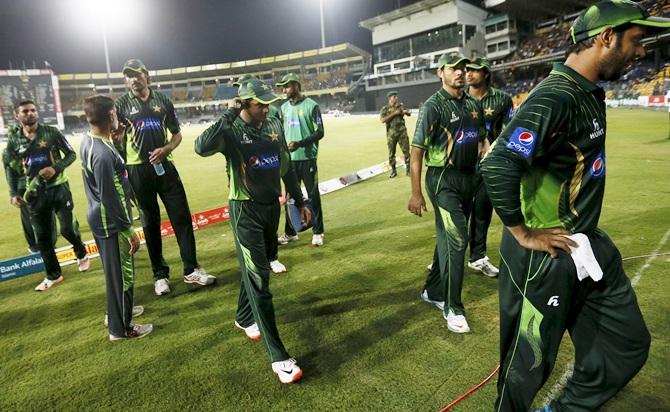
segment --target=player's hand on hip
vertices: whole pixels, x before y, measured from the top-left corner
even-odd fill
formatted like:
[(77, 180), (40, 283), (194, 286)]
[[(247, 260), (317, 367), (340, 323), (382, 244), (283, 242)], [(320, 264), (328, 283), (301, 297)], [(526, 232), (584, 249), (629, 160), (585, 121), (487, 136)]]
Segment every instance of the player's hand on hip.
[(573, 240), (566, 237), (572, 233), (563, 228), (557, 228), (535, 229), (529, 228), (524, 225), (520, 225), (509, 229), (520, 245), (525, 248), (549, 253), (553, 259), (558, 256), (558, 251), (562, 250), (569, 254), (571, 253), (570, 247), (577, 247), (577, 245)]
[(303, 226), (307, 225), (310, 221), (311, 223), (311, 218), (312, 218), (310, 209), (307, 207), (302, 207), (300, 210), (301, 222)]
[(408, 204), (408, 210), (412, 213), (420, 217), (422, 216), (422, 211), (427, 211), (425, 200), (422, 194), (411, 194)]
[(26, 206), (26, 203), (21, 196), (14, 196), (13, 198), (12, 196), (9, 203), (18, 208), (22, 208), (22, 207)]
[(53, 167), (49, 166), (44, 168), (39, 171), (39, 175), (47, 180), (51, 179), (56, 173), (55, 169)]
[(137, 234), (133, 232), (132, 236), (128, 237), (128, 241), (130, 245), (129, 254), (134, 255), (140, 248), (140, 240)]

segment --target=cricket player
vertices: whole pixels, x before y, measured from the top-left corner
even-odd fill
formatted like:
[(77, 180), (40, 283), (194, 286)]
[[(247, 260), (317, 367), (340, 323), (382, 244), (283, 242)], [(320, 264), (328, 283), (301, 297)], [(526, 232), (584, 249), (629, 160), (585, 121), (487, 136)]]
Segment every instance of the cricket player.
[[(501, 245), (501, 268), (499, 284), (500, 320), (500, 370), (495, 411), (528, 411), (537, 392), (551, 374), (562, 337), (567, 329), (574, 346), (574, 370), (561, 394), (541, 411), (595, 411), (628, 383), (644, 365), (649, 351), (650, 337), (630, 282), (624, 272), (621, 256), (613, 242), (598, 225), (602, 206), (607, 168), (605, 146), (607, 122), (604, 91), (597, 82), (617, 80), (635, 60), (646, 56), (642, 39), (654, 32), (670, 29), (670, 19), (650, 17), (644, 8), (629, 0), (606, 0), (596, 3), (579, 14), (569, 31), (570, 43), (564, 64), (555, 63), (551, 72), (527, 97), (482, 162), (482, 172), (491, 202), (505, 225)], [(578, 243), (569, 234), (582, 234), (587, 238)]]
[(391, 172), (389, 178), (397, 177), (396, 164), (396, 148), (399, 144), (405, 158), (406, 175), (410, 176), (410, 157), (408, 137), (404, 116), (411, 116), (410, 111), (405, 109), (398, 99), (398, 95), (397, 91), (391, 91), (387, 93), (388, 104), (383, 107), (380, 112), (380, 121), (385, 124), (387, 135), (387, 144), (389, 155), (389, 164), (391, 168)]
[[(185, 283), (204, 286), (213, 284), (216, 278), (208, 273), (198, 264), (191, 215), (185, 191), (178, 172), (173, 162), (173, 151), (180, 145), (182, 138), (180, 127), (173, 104), (167, 96), (149, 87), (149, 73), (145, 65), (138, 59), (130, 59), (124, 65), (122, 71), (130, 91), (117, 99), (116, 108), (119, 120), (125, 127), (126, 134), (120, 138), (121, 142), (117, 144), (125, 156), (129, 177), (140, 211), (145, 238), (154, 276), (154, 293), (159, 296), (170, 293), (169, 278), (169, 267), (164, 259), (161, 232), (160, 210), (157, 197), (161, 198), (175, 233), (183, 265), (183, 279)], [(172, 136), (168, 141), (167, 133), (168, 129)]]
[(426, 189), (435, 211), (437, 245), (435, 253), (438, 265), (433, 265), (434, 270), (429, 274), (421, 298), (441, 308), (449, 330), (455, 333), (466, 333), (470, 331), (461, 297), (465, 255), (468, 240), (467, 221), (475, 190), (476, 177), (475, 169), (481, 155), (488, 147), (481, 109), (477, 101), (465, 93), (465, 68), (469, 60), (458, 53), (443, 54), (438, 61), (437, 74), (443, 86), (422, 105), (412, 143), (411, 160), (411, 193), (407, 210), (419, 216), (427, 209), (421, 187), (421, 176), (424, 157), (427, 165), (426, 180)]
[[(15, 117), (21, 123), (21, 127), (11, 128), (6, 149), (10, 158), (18, 159), (23, 165), (25, 174), (22, 178), (12, 174), (9, 183), (11, 202), (14, 206), (23, 207), (26, 202), (35, 234), (38, 248), (45, 265), (46, 276), (34, 291), (44, 291), (60, 283), (64, 280), (54, 248), (54, 213), (58, 218), (62, 236), (71, 243), (78, 261), (78, 270), (84, 272), (90, 267), (90, 261), (80, 235), (78, 222), (73, 214), (74, 206), (67, 176), (64, 171), (76, 158), (76, 154), (66, 139), (58, 129), (38, 122), (39, 116), (35, 103), (29, 99), (16, 104)], [(23, 197), (16, 191), (21, 180), (26, 181), (26, 190)]]
[[(514, 108), (511, 96), (506, 93), (491, 86), (492, 76), (490, 63), (488, 59), (480, 57), (472, 60), (466, 67), (467, 93), (479, 101), (483, 111), (488, 142), (492, 144), (500, 133), (504, 125), (508, 123)], [(470, 258), (468, 264), (470, 268), (479, 271), (489, 277), (496, 277), (499, 271), (490, 261), (486, 253), (487, 234), (491, 221), (493, 209), (478, 169), (477, 171), (478, 182), (470, 218)]]
[(134, 263), (133, 256), (140, 248), (140, 239), (132, 228), (131, 205), (130, 201), (132, 193), (125, 164), (121, 156), (115, 148), (111, 138), (113, 132), (120, 129), (114, 105), (114, 100), (106, 96), (97, 95), (85, 98), (84, 111), (91, 130), (83, 139), (80, 148), (84, 186), (88, 202), (87, 219), (101, 258), (106, 284), (107, 310), (106, 323), (109, 329), (109, 340), (114, 341), (132, 338), (140, 338), (152, 332), (153, 328), (151, 324), (146, 325), (132, 324), (133, 314), (144, 312), (142, 306), (133, 307), (134, 273)]
[[(322, 117), (318, 104), (310, 98), (302, 95), (302, 89), (299, 77), (293, 73), (288, 73), (276, 85), (282, 88), (288, 99), (281, 107), (286, 139), (292, 162), (299, 184), (304, 183), (309, 198), (313, 213), (312, 246), (322, 246), (324, 242), (324, 226), (319, 187), (317, 162), (319, 142), (324, 136), (324, 131)], [(299, 239), (291, 223), (287, 212), (286, 216), (284, 234), (277, 239), (281, 245)]]
[(309, 222), (311, 218), (309, 210), (304, 204), (303, 195), (293, 172), (281, 122), (273, 117), (268, 117), (269, 105), (278, 99), (267, 85), (260, 80), (252, 79), (242, 83), (238, 90), (241, 111), (235, 104), (225, 112), (217, 122), (202, 133), (195, 141), (195, 152), (204, 157), (222, 152), (229, 164), (231, 182), (229, 194), (229, 203), (231, 220), (241, 272), (241, 285), (235, 326), (243, 330), (251, 340), (263, 339), (271, 358), (272, 368), (282, 383), (292, 383), (302, 377), (302, 371), (294, 359), (290, 357), (281, 340), (276, 326), (272, 296), (269, 289), (269, 270), (270, 248), (277, 235), (280, 214), (279, 197), (281, 193), (280, 176), (284, 178), (284, 184), (300, 209), (302, 222)]

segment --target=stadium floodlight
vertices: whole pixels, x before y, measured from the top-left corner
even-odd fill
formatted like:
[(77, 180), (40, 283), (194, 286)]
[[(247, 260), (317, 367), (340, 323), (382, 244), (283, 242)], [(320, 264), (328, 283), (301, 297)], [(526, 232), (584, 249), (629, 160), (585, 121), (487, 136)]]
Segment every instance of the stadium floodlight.
[(324, 0), (319, 0), (320, 16), (321, 39), (321, 48), (325, 48), (325, 38), (324, 21), (323, 4)]

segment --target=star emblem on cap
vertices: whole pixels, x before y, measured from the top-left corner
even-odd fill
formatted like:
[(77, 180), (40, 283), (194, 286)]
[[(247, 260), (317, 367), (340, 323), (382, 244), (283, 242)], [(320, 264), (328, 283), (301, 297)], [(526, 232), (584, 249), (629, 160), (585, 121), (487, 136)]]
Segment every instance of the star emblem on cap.
[(267, 85), (263, 83), (261, 87), (263, 90), (268, 90), (269, 88)]
[(160, 112), (161, 109), (159, 105), (156, 105), (152, 107), (154, 112)]
[(476, 111), (472, 111), (471, 114), (472, 118), (474, 119), (478, 119), (479, 114), (480, 113)]
[(486, 116), (488, 117), (493, 116), (494, 112), (494, 110), (490, 107), (486, 107), (484, 111)]
[(270, 133), (271, 141), (277, 141), (278, 139), (278, 134), (273, 130), (271, 134)]

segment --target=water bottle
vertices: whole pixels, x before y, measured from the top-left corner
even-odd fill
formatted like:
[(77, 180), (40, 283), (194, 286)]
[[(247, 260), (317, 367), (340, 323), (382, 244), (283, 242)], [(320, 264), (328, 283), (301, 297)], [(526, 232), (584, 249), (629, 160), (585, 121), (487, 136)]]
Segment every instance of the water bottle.
[[(157, 175), (157, 176), (161, 176), (165, 174), (165, 171), (163, 166), (162, 163), (157, 163), (159, 164), (152, 164)], [(151, 156), (153, 152), (149, 152), (149, 156)]]

